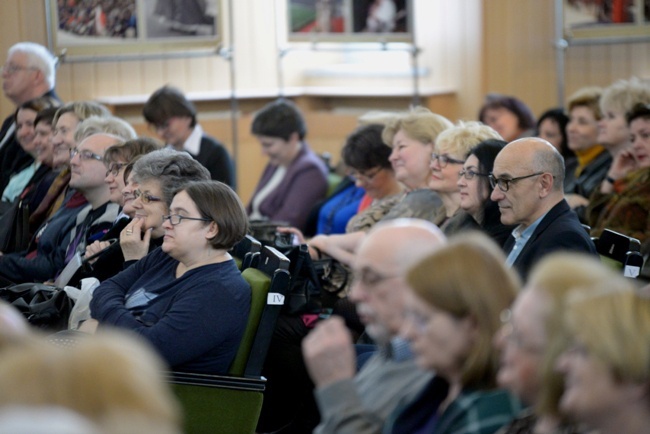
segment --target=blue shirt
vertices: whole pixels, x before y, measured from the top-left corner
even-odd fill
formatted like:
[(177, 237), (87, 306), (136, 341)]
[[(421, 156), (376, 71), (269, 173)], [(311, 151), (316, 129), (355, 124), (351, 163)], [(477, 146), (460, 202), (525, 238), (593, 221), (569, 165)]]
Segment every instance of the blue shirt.
[(521, 229), (521, 225), (518, 226), (513, 230), (512, 235), (515, 239), (515, 243), (512, 249), (509, 253), (507, 257), (506, 264), (509, 268), (512, 266), (530, 238), (539, 224), (543, 219), (547, 215), (545, 213), (541, 216), (529, 226), (522, 231)]

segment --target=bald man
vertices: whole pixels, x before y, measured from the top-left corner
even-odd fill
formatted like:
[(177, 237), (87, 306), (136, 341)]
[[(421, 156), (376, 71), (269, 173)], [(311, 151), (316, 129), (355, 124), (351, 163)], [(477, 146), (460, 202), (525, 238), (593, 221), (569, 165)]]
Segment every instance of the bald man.
[(363, 240), (353, 262), (354, 281), (349, 296), (351, 301), (355, 303), (361, 320), (366, 325), (366, 331), (378, 345), (379, 351), (368, 360), (357, 374), (354, 348), (350, 334), (341, 318), (334, 317), (320, 323), (303, 341), (303, 355), (310, 375), (316, 386), (315, 394), (321, 414), (321, 422), (314, 432), (319, 434), (330, 433), (348, 433), (352, 434), (379, 433), (386, 418), (403, 399), (411, 400), (430, 379), (432, 375), (419, 370), (416, 366), (406, 342), (397, 337), (403, 321), (404, 298), (407, 288), (404, 277), (410, 267), (445, 243), (445, 237), (437, 226), (423, 220), (411, 219), (397, 219), (376, 225)]
[(563, 157), (549, 142), (538, 138), (523, 138), (510, 143), (497, 155), (490, 180), (493, 190), (490, 198), (498, 203), (502, 223), (506, 225), (518, 225), (513, 231), (504, 248), (508, 255), (507, 264), (515, 268), (525, 280), (531, 267), (542, 257), (551, 252), (562, 250), (576, 251), (596, 255), (596, 249), (587, 232), (582, 226), (576, 214), (572, 211), (564, 198), (563, 187), (565, 169)]

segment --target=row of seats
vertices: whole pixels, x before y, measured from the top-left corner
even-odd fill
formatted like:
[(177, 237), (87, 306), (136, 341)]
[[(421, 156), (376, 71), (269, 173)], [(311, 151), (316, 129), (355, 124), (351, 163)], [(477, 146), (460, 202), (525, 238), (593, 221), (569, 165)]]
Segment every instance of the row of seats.
[(289, 260), (280, 252), (269, 246), (262, 247), (260, 243), (252, 237), (248, 236), (232, 249), (231, 253), (242, 270), (242, 275), (252, 288), (251, 307), (248, 322), (239, 348), (227, 376), (222, 376), (175, 372), (169, 373), (169, 379), (183, 409), (185, 421), (184, 432), (189, 434), (210, 432), (215, 434), (254, 433), (261, 410), (266, 380), (261, 374), (264, 361), (268, 350), (275, 325), (290, 287)]

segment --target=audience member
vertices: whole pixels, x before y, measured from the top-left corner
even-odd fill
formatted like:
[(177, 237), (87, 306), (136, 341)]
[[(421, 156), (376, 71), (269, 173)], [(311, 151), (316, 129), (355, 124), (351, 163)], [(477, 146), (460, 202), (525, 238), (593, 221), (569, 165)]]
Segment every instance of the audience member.
[(560, 400), (560, 409), (588, 428), (602, 434), (634, 434), (647, 432), (650, 421), (650, 410), (648, 404), (648, 392), (650, 357), (650, 301), (646, 293), (637, 292), (633, 281), (618, 276), (614, 279), (602, 281), (585, 291), (572, 296), (565, 316), (569, 334), (573, 341), (559, 358), (557, 366), (564, 376), (565, 389)]
[(447, 235), (449, 235), (475, 225), (467, 225), (468, 221), (459, 214), (460, 204), (460, 192), (458, 184), (459, 170), (465, 162), (465, 158), (471, 148), (483, 140), (500, 138), (499, 134), (489, 126), (476, 122), (464, 122), (460, 121), (457, 125), (440, 133), (435, 143), (430, 165), (432, 174), (428, 183), (429, 188), (438, 194), (443, 204), (434, 221)]
[(304, 340), (302, 346), (308, 371), (316, 386), (315, 395), (320, 409), (321, 421), (315, 433), (348, 433), (355, 434), (380, 432), (385, 420), (400, 401), (412, 399), (431, 377), (415, 366), (407, 343), (397, 336), (403, 321), (404, 298), (407, 291), (405, 277), (407, 269), (445, 242), (445, 237), (437, 227), (427, 222), (414, 219), (396, 219), (378, 225), (371, 230), (360, 246), (354, 262), (355, 279), (349, 297), (356, 305), (368, 334), (378, 346), (378, 351), (365, 363), (360, 371), (356, 373), (355, 353), (351, 335), (340, 318), (336, 317), (321, 322)]
[[(537, 119), (536, 136), (545, 140), (552, 144), (564, 158), (565, 166), (565, 172), (571, 172), (575, 170), (577, 166), (576, 156), (572, 150), (568, 147), (567, 125), (569, 121), (568, 117), (565, 113), (563, 108), (554, 108), (546, 111)], [(565, 185), (566, 183), (566, 175), (565, 177)]]
[[(173, 197), (168, 215), (164, 216), (164, 239), (161, 249), (157, 249), (116, 276), (102, 283), (94, 292), (90, 305), (92, 318), (84, 323), (80, 329), (91, 331), (99, 324), (100, 329), (114, 327), (131, 330), (145, 337), (156, 349), (171, 368), (180, 371), (214, 374), (223, 374), (227, 372), (241, 340), (247, 320), (251, 297), (250, 289), (237, 267), (228, 250), (246, 235), (248, 227), (245, 210), (238, 197), (230, 187), (217, 181), (200, 181), (184, 185)], [(135, 232), (124, 236), (141, 236)]]
[(59, 105), (58, 101), (52, 98), (46, 97), (42, 97), (37, 99), (21, 104), (16, 112), (15, 120), (16, 128), (16, 138), (23, 151), (28, 154), (31, 158), (23, 167), (16, 167), (15, 172), (11, 175), (9, 181), (2, 194), (2, 202), (6, 203), (10, 203), (20, 196), (29, 183), (37, 183), (49, 172), (50, 167), (41, 165), (41, 162), (37, 158), (37, 152), (35, 140), (35, 129), (34, 124), (37, 116), (41, 110), (55, 107)]
[(507, 143), (498, 139), (488, 139), (483, 141), (470, 150), (465, 159), (465, 163), (459, 173), (457, 184), (460, 191), (460, 207), (462, 211), (455, 220), (459, 227), (472, 228), (483, 231), (495, 241), (502, 248), (515, 226), (501, 224), (498, 204), (490, 198), (490, 192), (489, 174), (492, 172), (495, 158)]
[(485, 99), (485, 103), (480, 110), (478, 117), (480, 121), (496, 130), (503, 139), (509, 142), (519, 138), (533, 136), (536, 125), (535, 118), (529, 107), (522, 101), (512, 96), (496, 94), (488, 94)]
[(109, 191), (102, 179), (106, 169), (103, 163), (103, 154), (106, 149), (122, 140), (116, 136), (102, 133), (92, 135), (81, 142), (78, 147), (70, 151), (71, 163), (71, 173), (70, 186), (79, 193), (70, 197), (56, 214), (42, 225), (27, 251), (7, 254), (0, 256), (0, 277), (15, 283), (42, 281), (54, 278), (72, 258), (78, 252), (83, 252), (86, 245), (102, 237), (118, 214), (119, 205), (109, 203)]
[(495, 337), (495, 344), (501, 353), (501, 362), (497, 378), (500, 385), (508, 389), (528, 407), (500, 434), (564, 433), (568, 434), (581, 432), (578, 426), (572, 423), (558, 409), (559, 400), (564, 388), (562, 378), (555, 368), (557, 357), (566, 347), (563, 330), (563, 317), (567, 298), (571, 290), (577, 287), (588, 287), (615, 276), (615, 272), (595, 258), (569, 253), (560, 252), (545, 257), (534, 267), (524, 290), (519, 293), (511, 309), (502, 314), (502, 327)]
[(582, 221), (586, 223), (585, 211), (591, 196), (605, 177), (612, 161), (612, 155), (598, 142), (599, 130), (598, 123), (602, 117), (599, 104), (602, 89), (598, 87), (587, 87), (577, 90), (569, 99), (567, 105), (570, 120), (567, 126), (568, 146), (576, 155), (578, 164), (576, 169), (572, 172), (567, 170), (564, 184), (565, 196), (571, 208), (575, 210)]
[[(163, 149), (147, 153), (136, 160), (133, 167), (134, 199), (130, 206), (134, 216), (116, 235), (120, 240), (101, 255), (93, 265), (92, 270), (88, 275), (103, 281), (117, 274), (162, 245), (165, 232), (163, 225), (165, 215), (169, 214), (169, 209), (175, 192), (181, 189), (185, 183), (210, 180), (210, 175), (206, 168), (185, 153), (169, 149)], [(92, 254), (109, 247), (109, 241), (103, 241), (86, 252)]]
[(620, 151), (614, 159), (605, 179), (601, 184), (600, 189), (592, 195), (591, 202), (587, 210), (587, 215), (589, 223), (592, 228), (592, 235), (599, 236), (604, 229), (610, 229), (638, 239), (643, 243), (643, 251), (647, 253), (650, 237), (650, 103), (636, 105), (627, 117), (631, 136), (632, 148)]
[[(418, 218), (434, 222), (441, 203), (439, 196), (427, 187), (431, 176), (430, 161), (438, 135), (443, 131), (453, 126), (449, 120), (420, 107), (408, 113), (394, 118), (384, 129), (382, 136), (384, 143), (390, 143), (393, 149), (389, 158), (397, 180), (404, 185), (406, 192), (402, 199), (383, 217), (381, 221), (399, 218)], [(309, 243), (313, 255), (317, 257), (324, 253), (347, 265), (350, 265), (359, 243), (365, 236), (365, 230), (339, 235), (314, 237)]]
[(304, 231), (307, 215), (314, 205), (325, 197), (328, 188), (327, 177), (328, 170), (323, 161), (312, 151), (304, 140), (307, 130), (303, 117), (298, 108), (288, 100), (280, 99), (265, 106), (255, 115), (251, 128), (252, 133), (260, 143), (263, 153), (269, 159), (246, 210), (251, 220), (268, 220), (282, 222)]
[(507, 264), (514, 267), (525, 279), (531, 267), (545, 255), (557, 250), (569, 250), (596, 254), (594, 243), (564, 199), (563, 187), (564, 171), (563, 159), (557, 150), (545, 140), (537, 138), (527, 138), (514, 141), (505, 146), (495, 159), (493, 171), (489, 178), (492, 188), (491, 199), (498, 203), (501, 214), (501, 222), (506, 225), (517, 225), (504, 247), (508, 255)]
[[(13, 102), (16, 107), (29, 101), (44, 96), (49, 98), (58, 99), (54, 91), (56, 74), (55, 68), (57, 59), (43, 46), (32, 42), (20, 42), (9, 48), (6, 62), (2, 68), (3, 89), (5, 96)], [(13, 114), (5, 119), (0, 130), (0, 190), (4, 190), (10, 178), (19, 168), (23, 167), (31, 161), (32, 157), (22, 150), (17, 140), (15, 120)]]
[[(516, 275), (505, 267), (503, 253), (487, 236), (478, 233), (457, 236), (414, 266), (407, 274), (407, 283), (412, 290), (407, 293), (402, 334), (410, 342), (418, 367), (436, 373), (415, 399), (400, 406), (390, 417), (384, 432), (395, 433), (434, 432), (438, 434), (469, 432), (480, 434), (493, 433), (512, 419), (520, 410), (520, 405), (509, 393), (496, 387), (496, 375), (498, 368), (498, 355), (491, 343), (494, 334), (500, 327), (499, 313), (509, 306), (520, 287)], [(467, 264), (471, 264), (472, 270), (468, 272)]]
[(650, 86), (637, 78), (632, 78), (628, 80), (618, 80), (603, 90), (600, 100), (600, 108), (603, 117), (598, 124), (599, 129), (598, 142), (607, 148), (613, 159), (615, 160), (619, 153), (630, 148), (630, 133), (628, 124), (626, 120), (626, 114), (630, 112), (638, 102), (646, 104), (650, 103)]
[(79, 339), (75, 346), (62, 348), (41, 339), (35, 339), (27, 345), (13, 346), (4, 350), (0, 359), (0, 406), (5, 409), (12, 405), (30, 409), (48, 407), (55, 407), (68, 409), (89, 420), (105, 434), (124, 434), (136, 432), (153, 432), (167, 434), (180, 433), (181, 414), (169, 387), (163, 377), (164, 364), (143, 340), (123, 333), (104, 332), (90, 339)]
[(186, 151), (201, 164), (209, 170), (212, 179), (226, 183), (234, 189), (236, 184), (235, 167), (228, 152), (222, 143), (205, 133), (197, 120), (197, 112), (195, 107), (180, 90), (170, 86), (164, 86), (153, 93), (143, 107), (143, 115), (145, 119), (155, 131), (169, 146), (178, 151)]
[(79, 101), (66, 104), (58, 110), (53, 120), (54, 134), (52, 138), (53, 154), (53, 166), (55, 170), (59, 170), (59, 174), (53, 181), (40, 204), (30, 215), (30, 230), (34, 233), (44, 222), (55, 214), (62, 205), (67, 194), (71, 174), (69, 165), (70, 159), (70, 150), (76, 147), (75, 134), (78, 125), (84, 120), (91, 116), (109, 117), (110, 113), (107, 108), (100, 104), (89, 101)]

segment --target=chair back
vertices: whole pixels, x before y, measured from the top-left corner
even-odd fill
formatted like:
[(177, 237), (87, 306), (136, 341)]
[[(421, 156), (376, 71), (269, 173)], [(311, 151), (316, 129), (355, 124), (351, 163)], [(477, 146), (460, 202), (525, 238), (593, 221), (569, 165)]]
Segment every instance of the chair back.
[(253, 255), (261, 250), (261, 243), (251, 235), (246, 235), (243, 239), (234, 246), (230, 252), (237, 264), (240, 270), (243, 270), (249, 267), (252, 259)]
[(608, 229), (604, 229), (599, 238), (593, 238), (598, 253), (600, 254), (601, 258), (605, 258), (604, 262), (614, 263), (622, 267), (624, 276), (633, 278), (637, 278), (643, 266), (644, 260), (640, 252), (641, 248), (641, 244), (639, 240)]

